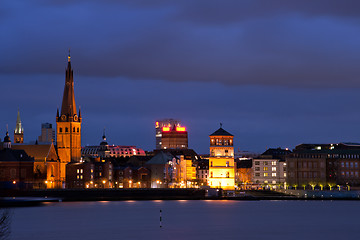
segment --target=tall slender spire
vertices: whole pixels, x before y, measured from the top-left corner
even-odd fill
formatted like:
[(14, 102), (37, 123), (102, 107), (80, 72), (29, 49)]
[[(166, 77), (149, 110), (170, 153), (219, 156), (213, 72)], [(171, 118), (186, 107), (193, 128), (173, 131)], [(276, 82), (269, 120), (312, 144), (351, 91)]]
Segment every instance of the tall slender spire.
[(71, 60), (70, 51), (69, 49), (68, 62), (68, 63), (66, 71), (65, 84), (63, 98), (61, 110), (61, 118), (64, 114), (65, 115), (67, 120), (71, 120), (77, 112), (76, 108), (74, 92), (73, 69), (72, 71), (71, 64)]
[(15, 132), (14, 130), (15, 134), (21, 134), (23, 133), (23, 129), (20, 117), (20, 113), (18, 108), (17, 118)]

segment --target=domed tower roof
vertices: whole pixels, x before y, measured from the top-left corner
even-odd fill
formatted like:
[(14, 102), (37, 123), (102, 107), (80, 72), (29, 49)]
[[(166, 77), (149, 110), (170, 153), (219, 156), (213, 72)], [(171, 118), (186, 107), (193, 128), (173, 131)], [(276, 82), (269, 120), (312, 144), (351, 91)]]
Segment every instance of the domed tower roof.
[(4, 143), (7, 142), (11, 142), (11, 140), (8, 132), (7, 130), (6, 135), (4, 138)]

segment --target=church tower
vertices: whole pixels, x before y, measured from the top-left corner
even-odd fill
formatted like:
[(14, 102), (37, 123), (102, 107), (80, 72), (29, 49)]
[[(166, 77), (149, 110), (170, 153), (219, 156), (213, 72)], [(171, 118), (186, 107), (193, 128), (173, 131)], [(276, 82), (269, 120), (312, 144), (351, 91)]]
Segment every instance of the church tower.
[(24, 132), (21, 121), (20, 116), (20, 114), (19, 109), (17, 115), (16, 127), (14, 131), (14, 143), (23, 143), (24, 139)]
[(209, 186), (213, 188), (221, 188), (225, 190), (234, 190), (235, 186), (235, 172), (234, 153), (233, 140), (234, 136), (222, 128), (222, 124), (220, 124), (220, 128), (212, 134), (210, 136), (210, 146), (209, 169)]
[(65, 180), (65, 168), (67, 163), (72, 162), (76, 162), (80, 161), (81, 155), (81, 121), (82, 123), (81, 112), (79, 108), (79, 114), (77, 115), (74, 92), (73, 71), (71, 67), (71, 61), (70, 52), (69, 52), (67, 69), (66, 70), (65, 84), (61, 109), (60, 115), (58, 108), (56, 117), (57, 147), (58, 153), (61, 163), (61, 176), (62, 180)]

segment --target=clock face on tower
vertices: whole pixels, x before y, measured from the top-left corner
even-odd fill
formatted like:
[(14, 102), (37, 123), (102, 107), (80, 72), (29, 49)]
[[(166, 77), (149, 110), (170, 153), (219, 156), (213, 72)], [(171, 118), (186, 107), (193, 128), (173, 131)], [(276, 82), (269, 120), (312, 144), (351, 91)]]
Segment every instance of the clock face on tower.
[(73, 118), (75, 120), (73, 121), (78, 121), (78, 116), (75, 114)]
[(61, 118), (62, 121), (66, 121), (66, 115), (62, 115)]

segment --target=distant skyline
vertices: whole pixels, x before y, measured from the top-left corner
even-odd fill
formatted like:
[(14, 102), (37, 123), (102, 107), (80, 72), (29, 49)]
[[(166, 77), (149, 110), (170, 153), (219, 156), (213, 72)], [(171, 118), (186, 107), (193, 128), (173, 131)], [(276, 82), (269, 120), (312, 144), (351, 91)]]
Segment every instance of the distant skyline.
[(190, 1), (172, 2), (159, 0), (153, 1), (72, 1), (16, 1), (4, 0), (0, 7), (0, 29), (3, 36), (0, 40), (0, 73), (2, 105), (0, 123), (0, 138), (4, 137), (8, 123), (11, 139), (15, 128), (17, 111), (19, 107), (24, 130), (24, 142), (35, 141), (40, 134), (41, 123), (50, 122), (55, 126), (56, 109), (61, 107), (68, 50), (70, 47), (74, 74), (76, 105), (81, 106), (83, 118), (82, 145), (99, 144), (105, 126), (109, 143), (119, 145), (135, 145), (146, 150), (153, 150), (155, 146), (155, 120), (165, 118), (179, 119), (189, 130), (189, 147), (200, 153), (208, 153), (209, 135), (219, 128), (219, 123), (223, 122), (223, 128), (235, 135), (235, 148), (260, 153), (271, 147), (292, 147), (302, 143), (315, 143), (360, 142), (359, 80), (360, 72), (360, 1), (333, 1), (329, 0), (292, 2), (279, 0), (241, 1)]

